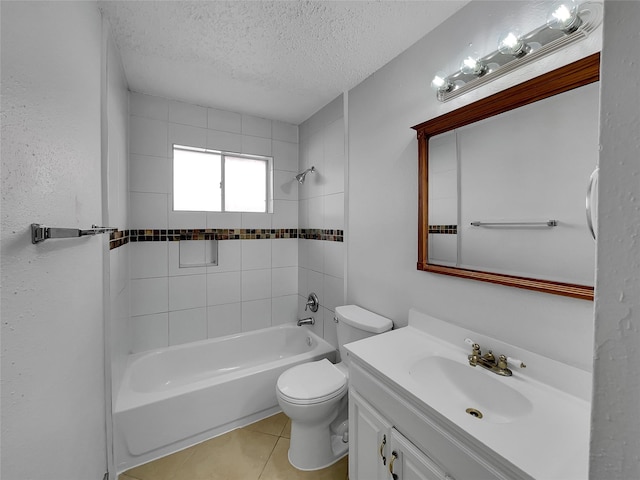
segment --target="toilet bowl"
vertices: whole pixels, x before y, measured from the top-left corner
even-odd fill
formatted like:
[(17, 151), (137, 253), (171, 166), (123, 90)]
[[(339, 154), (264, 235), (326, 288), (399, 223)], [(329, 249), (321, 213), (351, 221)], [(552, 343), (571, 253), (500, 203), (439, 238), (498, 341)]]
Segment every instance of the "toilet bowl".
[(342, 361), (336, 365), (325, 359), (295, 366), (282, 373), (277, 382), (276, 391), (278, 402), (283, 411), (292, 421), (290, 446), (288, 456), (291, 464), (299, 470), (315, 470), (327, 467), (344, 457), (348, 452), (348, 359), (342, 345), (390, 330), (393, 325), (390, 320), (355, 305), (336, 307), (336, 313), (338, 340)]

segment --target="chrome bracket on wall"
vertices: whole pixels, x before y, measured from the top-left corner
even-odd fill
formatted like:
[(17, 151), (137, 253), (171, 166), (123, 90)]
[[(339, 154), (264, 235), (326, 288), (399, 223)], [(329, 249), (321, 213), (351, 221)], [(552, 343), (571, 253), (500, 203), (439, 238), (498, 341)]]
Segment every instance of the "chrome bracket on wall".
[(47, 227), (40, 224), (33, 223), (31, 226), (31, 238), (32, 244), (35, 244), (43, 242), (48, 239), (73, 238), (84, 236), (93, 236), (98, 234), (109, 233), (117, 230), (117, 228), (109, 227), (102, 227), (94, 225), (89, 229), (60, 228), (56, 227)]

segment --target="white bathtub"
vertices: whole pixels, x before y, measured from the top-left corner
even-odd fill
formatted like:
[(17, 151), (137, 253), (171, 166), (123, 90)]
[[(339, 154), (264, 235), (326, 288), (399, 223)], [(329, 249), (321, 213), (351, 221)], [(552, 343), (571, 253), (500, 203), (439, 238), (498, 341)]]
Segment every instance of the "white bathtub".
[(306, 328), (289, 325), (275, 327), (130, 355), (114, 410), (114, 436), (116, 460), (119, 472), (186, 447), (278, 412), (279, 408), (276, 396), (276, 382), (280, 374), (293, 365), (326, 358), (334, 362), (336, 351), (331, 345)]

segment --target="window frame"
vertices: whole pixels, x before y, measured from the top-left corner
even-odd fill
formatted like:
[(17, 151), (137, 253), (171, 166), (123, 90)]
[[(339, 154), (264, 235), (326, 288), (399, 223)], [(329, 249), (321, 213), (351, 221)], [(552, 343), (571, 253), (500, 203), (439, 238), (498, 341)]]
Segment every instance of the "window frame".
[[(241, 213), (268, 214), (273, 213), (273, 157), (269, 156), (250, 154), (190, 146), (181, 144), (172, 144), (172, 167), (171, 171), (173, 199), (172, 200), (172, 211), (177, 212), (199, 212), (222, 213)], [(220, 166), (221, 180), (220, 182), (221, 210), (176, 210), (175, 205), (176, 198), (175, 193), (175, 151), (177, 150), (209, 154), (220, 156)], [(227, 210), (225, 198), (226, 193), (225, 170), (226, 157), (231, 157), (237, 159), (257, 160), (265, 162), (266, 166), (265, 185), (265, 211)]]

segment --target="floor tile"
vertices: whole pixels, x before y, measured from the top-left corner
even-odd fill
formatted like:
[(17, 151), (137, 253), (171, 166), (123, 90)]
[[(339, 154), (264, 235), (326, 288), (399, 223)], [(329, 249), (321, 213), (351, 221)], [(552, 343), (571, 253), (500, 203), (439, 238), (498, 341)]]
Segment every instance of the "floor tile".
[(177, 478), (176, 476), (181, 469), (184, 463), (190, 458), (194, 452), (193, 447), (161, 458), (143, 465), (136, 467), (125, 472), (124, 474), (137, 480), (173, 480)]
[(330, 467), (320, 470), (307, 472), (295, 469), (288, 461), (288, 452), (290, 440), (281, 436), (259, 479), (260, 480), (346, 480), (348, 471), (348, 462), (347, 457), (345, 457)]
[(288, 419), (288, 420), (281, 434), (282, 437), (289, 438), (290, 440), (291, 436), (291, 419)]
[(257, 432), (280, 436), (289, 419), (284, 413), (279, 413), (244, 427), (244, 429)]
[(127, 475), (123, 473), (124, 474), (119, 475), (118, 480), (140, 480), (133, 477)]
[(183, 465), (178, 475), (174, 476), (171, 480), (258, 480), (278, 440), (277, 436), (242, 429), (238, 429), (195, 446), (188, 462)]

